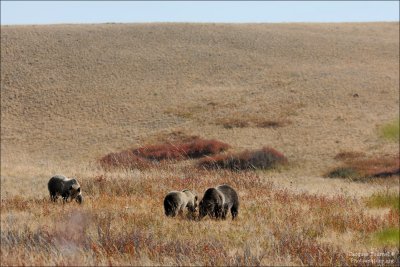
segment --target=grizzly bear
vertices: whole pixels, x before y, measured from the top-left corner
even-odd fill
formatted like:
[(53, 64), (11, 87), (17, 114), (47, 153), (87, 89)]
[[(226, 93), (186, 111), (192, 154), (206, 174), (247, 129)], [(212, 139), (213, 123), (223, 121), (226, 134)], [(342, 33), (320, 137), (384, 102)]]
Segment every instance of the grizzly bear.
[(221, 219), (226, 219), (227, 212), (230, 210), (232, 216), (232, 220), (238, 216), (239, 203), (239, 199), (237, 193), (233, 188), (228, 185), (224, 184), (225, 185), (220, 185), (214, 188), (210, 188), (206, 190), (202, 199), (199, 204), (199, 219), (201, 219), (207, 215), (208, 215), (212, 218)]
[(197, 205), (197, 200), (198, 198), (196, 194), (187, 189), (180, 191), (172, 191), (168, 193), (164, 199), (164, 207), (165, 215), (171, 217), (175, 217), (179, 212), (179, 214), (183, 214), (184, 208), (188, 208), (189, 211), (193, 213), (196, 211)]
[(80, 185), (75, 178), (70, 179), (64, 176), (60, 175), (55, 175), (49, 180), (48, 184), (48, 188), (50, 195), (50, 197), (51, 201), (56, 202), (56, 201), (59, 195), (63, 198), (63, 203), (67, 202), (69, 197), (72, 201), (74, 199), (79, 203), (81, 204), (83, 199), (81, 194), (81, 190)]

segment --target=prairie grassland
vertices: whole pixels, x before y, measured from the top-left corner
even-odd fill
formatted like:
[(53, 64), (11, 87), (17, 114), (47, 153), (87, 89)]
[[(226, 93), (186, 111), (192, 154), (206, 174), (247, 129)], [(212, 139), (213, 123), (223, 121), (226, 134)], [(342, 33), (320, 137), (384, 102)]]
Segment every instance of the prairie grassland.
[[(226, 171), (207, 171), (196, 169), (190, 164), (169, 165), (144, 171), (105, 172), (100, 170), (79, 174), (85, 198), (84, 206), (73, 203), (50, 203), (45, 190), (46, 179), (35, 182), (27, 195), (20, 195), (16, 188), (1, 201), (1, 251), (2, 265), (252, 265), (341, 265), (353, 263), (349, 252), (387, 251), (398, 252), (398, 247), (393, 241), (370, 243), (377, 232), (399, 227), (399, 209), (382, 209), (377, 212), (369, 212), (367, 200), (342, 195), (328, 196), (306, 193), (296, 193), (276, 185), (276, 181), (262, 178), (263, 172), (250, 171), (241, 173)], [(229, 184), (238, 190), (241, 203), (238, 220), (215, 221), (207, 217), (200, 222), (187, 215), (175, 218), (168, 218), (164, 215), (162, 203), (164, 195), (172, 188), (177, 189), (189, 188), (201, 195), (207, 188), (224, 183)], [(6, 180), (1, 183), (7, 186)]]
[[(372, 262), (374, 257), (356, 259), (352, 253), (383, 252), (398, 253), (399, 247), (394, 237), (399, 230), (399, 209), (392, 203), (399, 199), (399, 176), (358, 180), (323, 177), (330, 169), (350, 164), (368, 175), (374, 172), (368, 159), (393, 158), (390, 166), (376, 165), (384, 173), (398, 167), (399, 141), (388, 136), (398, 136), (398, 126), (390, 124), (387, 134), (382, 134), (382, 127), (399, 117), (399, 22), (390, 23), (278, 24), (111, 24), (89, 25), (1, 26), (1, 265), (331, 265), (341, 265)], [(272, 147), (283, 154), (289, 164), (275, 169), (244, 171), (204, 170), (197, 167), (199, 160), (186, 160), (151, 165), (139, 170), (103, 170), (98, 161), (107, 154), (144, 146), (150, 147), (164, 142), (187, 141), (194, 136), (222, 141), (232, 147), (223, 155), (237, 155), (264, 147)], [(241, 202), (238, 220), (215, 221), (208, 218), (198, 221), (186, 216), (170, 219), (163, 214), (162, 200), (168, 191), (187, 188), (196, 191), (200, 199), (206, 188), (227, 182), (238, 191)], [(54, 173), (77, 177), (82, 185), (84, 204), (70, 203), (64, 205), (48, 201), (47, 182)]]

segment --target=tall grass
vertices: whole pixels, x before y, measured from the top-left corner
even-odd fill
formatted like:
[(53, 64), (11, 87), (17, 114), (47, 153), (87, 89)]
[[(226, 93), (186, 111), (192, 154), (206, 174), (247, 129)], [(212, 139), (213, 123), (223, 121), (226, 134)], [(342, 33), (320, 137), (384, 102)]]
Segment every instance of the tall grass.
[[(121, 174), (117, 172), (98, 173), (80, 179), (86, 201), (83, 205), (51, 203), (47, 196), (42, 199), (35, 199), (22, 196), (2, 199), (1, 206), (2, 213), (1, 244), (2, 265), (141, 265), (183, 265), (187, 266), (200, 265), (236, 266), (285, 265), (349, 265), (350, 261), (344, 249), (328, 239), (321, 240), (333, 231), (339, 237), (349, 232), (355, 233), (351, 242), (359, 242), (384, 229), (398, 227), (398, 213), (390, 212), (382, 216), (369, 214), (358, 200), (340, 195), (330, 197), (305, 193), (297, 193), (277, 187), (273, 182), (265, 181), (257, 172), (206, 171), (189, 167), (180, 171), (154, 168), (133, 174)], [(237, 220), (216, 221), (207, 217), (200, 222), (189, 220), (185, 217), (166, 218), (163, 211), (162, 202), (164, 196), (171, 189), (195, 188), (200, 197), (207, 188), (224, 183), (229, 184), (238, 191), (241, 203)], [(38, 190), (41, 185), (35, 183), (33, 190)]]
[(100, 166), (105, 170), (110, 170), (118, 168), (121, 169), (145, 169), (150, 167), (154, 163), (144, 158), (140, 157), (136, 155), (130, 150), (125, 150), (120, 152), (114, 153), (110, 153), (102, 157), (99, 161)]

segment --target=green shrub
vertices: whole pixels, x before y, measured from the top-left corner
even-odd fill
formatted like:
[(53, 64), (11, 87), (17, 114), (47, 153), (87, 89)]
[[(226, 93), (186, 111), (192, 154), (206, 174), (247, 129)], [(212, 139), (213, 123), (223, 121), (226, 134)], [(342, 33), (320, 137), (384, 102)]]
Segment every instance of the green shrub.
[(393, 122), (386, 124), (381, 128), (381, 136), (386, 139), (388, 140), (395, 141), (399, 142), (399, 128), (400, 120), (398, 119)]
[(400, 243), (399, 237), (400, 233), (399, 228), (393, 227), (391, 228), (387, 228), (373, 234), (373, 243), (375, 243), (379, 245), (390, 246), (395, 246), (399, 247), (399, 241)]
[(374, 194), (368, 198), (366, 202), (368, 207), (389, 207), (395, 209), (400, 210), (399, 203), (399, 194), (395, 193), (380, 192)]

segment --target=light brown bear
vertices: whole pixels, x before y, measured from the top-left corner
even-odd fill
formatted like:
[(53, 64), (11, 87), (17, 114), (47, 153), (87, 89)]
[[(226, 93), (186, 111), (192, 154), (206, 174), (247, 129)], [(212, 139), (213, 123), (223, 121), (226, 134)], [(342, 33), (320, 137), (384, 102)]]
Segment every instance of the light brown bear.
[(197, 204), (197, 200), (198, 198), (196, 194), (187, 189), (180, 191), (172, 191), (168, 193), (164, 199), (164, 207), (165, 215), (171, 217), (175, 217), (179, 212), (179, 214), (183, 214), (184, 209), (186, 208), (192, 213), (196, 212)]

